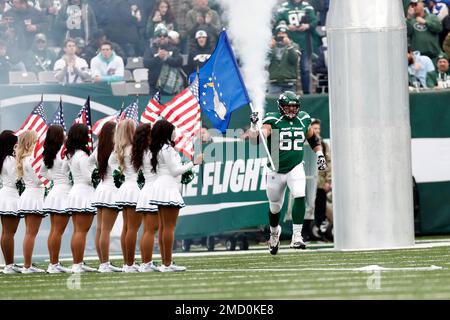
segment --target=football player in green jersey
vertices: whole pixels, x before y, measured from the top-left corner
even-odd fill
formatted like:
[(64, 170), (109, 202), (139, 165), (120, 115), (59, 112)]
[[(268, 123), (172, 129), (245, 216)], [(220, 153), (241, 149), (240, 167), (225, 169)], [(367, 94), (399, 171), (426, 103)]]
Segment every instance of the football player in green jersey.
[[(306, 179), (303, 165), (304, 145), (305, 139), (318, 157), (317, 164), (319, 170), (325, 170), (327, 166), (319, 138), (310, 126), (311, 118), (306, 112), (300, 110), (300, 97), (293, 92), (287, 91), (280, 95), (278, 102), (279, 112), (266, 113), (261, 130), (262, 134), (267, 138), (270, 152), (274, 161), (274, 169), (268, 163), (269, 169), (267, 175), (267, 195), (270, 207), (269, 214), (270, 229), (269, 250), (274, 256), (278, 251), (280, 241), (281, 229), (279, 222), (281, 209), (283, 205), (285, 191), (287, 186), (294, 197), (294, 204), (292, 209), (293, 227), (293, 234), (290, 248), (305, 249), (306, 247), (301, 234), (305, 212), (305, 193)], [(253, 141), (258, 140), (259, 133), (257, 129), (258, 113), (254, 112), (251, 116), (251, 126), (249, 134)]]

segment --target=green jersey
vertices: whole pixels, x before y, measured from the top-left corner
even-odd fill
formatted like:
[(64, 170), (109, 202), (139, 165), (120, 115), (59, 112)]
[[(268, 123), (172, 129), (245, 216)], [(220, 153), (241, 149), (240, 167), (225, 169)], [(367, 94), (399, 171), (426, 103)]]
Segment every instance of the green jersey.
[[(274, 161), (275, 168), (278, 173), (287, 173), (303, 161), (304, 151), (304, 144), (306, 140), (307, 133), (311, 120), (310, 116), (304, 111), (300, 111), (296, 118), (290, 119), (278, 112), (268, 112), (263, 120), (263, 124), (267, 124), (271, 126), (272, 132), (268, 139), (268, 147)], [(267, 164), (270, 168), (270, 163)]]

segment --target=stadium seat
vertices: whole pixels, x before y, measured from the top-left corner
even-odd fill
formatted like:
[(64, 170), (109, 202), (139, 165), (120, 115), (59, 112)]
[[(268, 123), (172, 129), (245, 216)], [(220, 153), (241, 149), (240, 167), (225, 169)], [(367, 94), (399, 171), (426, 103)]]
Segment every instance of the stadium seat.
[(38, 75), (39, 83), (43, 84), (48, 83), (58, 83), (58, 81), (55, 76), (53, 71), (40, 71)]
[(140, 83), (137, 82), (133, 83), (126, 83), (126, 89), (127, 95), (145, 95), (149, 94), (149, 87), (148, 82), (142, 82)]
[(130, 70), (126, 69), (124, 71), (124, 80), (127, 82), (133, 82), (134, 80), (133, 74), (132, 74)]
[(9, 83), (12, 84), (33, 84), (38, 83), (38, 80), (35, 73), (31, 72), (25, 72), (18, 71), (14, 72), (9, 72)]
[(133, 70), (133, 72), (134, 80), (137, 82), (148, 81), (148, 69), (146, 68), (140, 68)]
[(127, 61), (125, 68), (131, 70), (139, 68), (144, 68), (143, 57), (129, 57), (128, 56)]
[(115, 96), (125, 96), (127, 95), (126, 82), (122, 81), (118, 82), (112, 82), (111, 85), (112, 94)]

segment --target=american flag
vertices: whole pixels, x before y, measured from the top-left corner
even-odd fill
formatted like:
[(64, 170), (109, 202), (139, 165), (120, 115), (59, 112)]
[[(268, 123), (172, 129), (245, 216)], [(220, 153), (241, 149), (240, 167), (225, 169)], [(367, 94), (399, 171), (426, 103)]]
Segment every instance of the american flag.
[[(38, 139), (35, 146), (33, 151), (33, 155), (34, 159), (32, 163), (32, 166), (36, 173), (39, 173), (42, 164), (44, 144), (48, 127), (44, 110), (42, 98), (39, 103), (33, 110), (20, 129), (15, 132), (15, 136), (19, 136), (26, 131), (31, 130), (37, 132), (38, 136)], [(49, 181), (41, 176), (39, 176), (40, 179), (46, 187), (49, 183)]]
[(191, 85), (176, 96), (168, 103), (166, 104), (161, 112), (161, 116), (174, 125), (177, 130), (178, 135), (175, 140), (175, 148), (187, 156), (192, 159), (194, 152), (194, 146), (193, 142), (194, 136), (201, 130), (201, 118), (200, 107), (198, 99), (198, 77), (191, 84)]
[(89, 95), (84, 105), (79, 112), (76, 119), (75, 118), (74, 123), (81, 123), (87, 126), (88, 128), (89, 139), (88, 144), (88, 148), (92, 153), (93, 149), (92, 131), (91, 114), (90, 102), (90, 98)]
[(129, 119), (133, 120), (136, 124), (137, 125), (139, 123), (138, 108), (139, 110), (138, 101), (136, 100), (127, 106), (120, 116), (119, 122), (125, 119)]
[(93, 133), (94, 134), (98, 136), (100, 133), (103, 126), (107, 123), (112, 121), (113, 122), (117, 123), (123, 111), (124, 103), (122, 103), (120, 110), (116, 111), (114, 114), (103, 118), (97, 121), (94, 125), (92, 129)]
[(62, 99), (60, 99), (59, 107), (58, 108), (53, 115), (52, 119), (49, 124), (50, 125), (59, 125), (63, 127), (65, 132), (67, 132), (63, 111)]
[(142, 114), (140, 119), (141, 123), (151, 123), (153, 126), (155, 122), (159, 120), (162, 107), (160, 103), (160, 94), (158, 91), (149, 101), (144, 112)]

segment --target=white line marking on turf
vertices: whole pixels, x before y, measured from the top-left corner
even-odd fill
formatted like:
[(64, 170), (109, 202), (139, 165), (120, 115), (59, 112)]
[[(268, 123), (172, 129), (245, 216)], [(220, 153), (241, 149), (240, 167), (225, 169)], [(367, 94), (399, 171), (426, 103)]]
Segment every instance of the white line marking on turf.
[(440, 270), (444, 268), (438, 266), (432, 265), (428, 267), (406, 267), (388, 268), (382, 267), (378, 265), (369, 265), (369, 266), (357, 268), (285, 268), (275, 268), (263, 268), (233, 269), (188, 269), (188, 271), (193, 272), (291, 272), (314, 271), (354, 271), (361, 272), (384, 271), (431, 271)]

